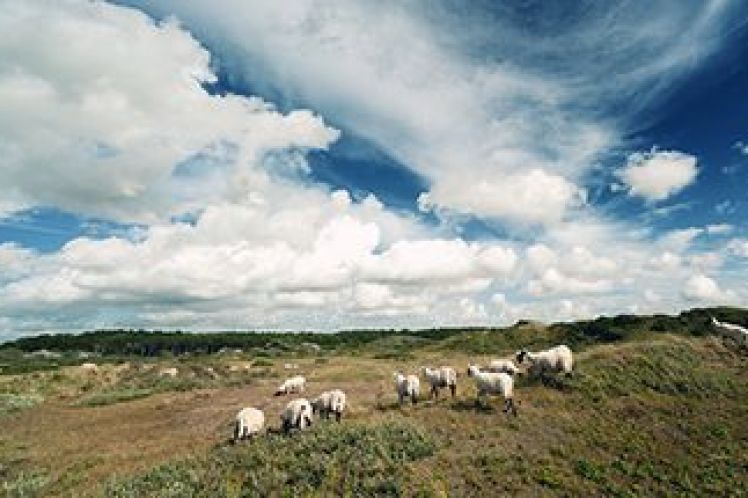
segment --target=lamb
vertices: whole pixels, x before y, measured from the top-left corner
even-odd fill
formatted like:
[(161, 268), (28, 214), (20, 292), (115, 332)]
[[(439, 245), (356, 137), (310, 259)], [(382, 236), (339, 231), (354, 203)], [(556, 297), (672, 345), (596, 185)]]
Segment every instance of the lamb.
[(168, 368), (162, 368), (159, 372), (159, 376), (162, 377), (176, 377), (178, 374), (178, 369), (175, 367), (170, 367)]
[(305, 389), (305, 385), (306, 381), (305, 377), (301, 376), (294, 376), (284, 381), (278, 388), (275, 393), (275, 396), (279, 396), (287, 394), (296, 393), (303, 393)]
[(95, 363), (89, 362), (87, 362), (80, 365), (80, 369), (86, 372), (96, 373), (98, 371), (98, 367)]
[(421, 369), (429, 382), (431, 387), (430, 393), (430, 397), (436, 396), (438, 398), (440, 389), (448, 386), (454, 399), (456, 395), (457, 376), (454, 368), (444, 366), (439, 368), (433, 369), (429, 367), (422, 367)]
[(486, 370), (490, 372), (503, 372), (513, 376), (519, 372), (518, 368), (512, 360), (508, 359), (497, 359), (490, 362)]
[(283, 432), (290, 433), (292, 429), (303, 430), (312, 425), (312, 416), (313, 412), (312, 407), (308, 400), (304, 398), (298, 398), (289, 402), (281, 414), (282, 428)]
[(711, 320), (714, 327), (720, 335), (731, 338), (739, 345), (748, 345), (748, 329), (737, 325), (725, 322), (721, 322), (712, 316)]
[(530, 372), (534, 375), (539, 375), (545, 381), (545, 373), (553, 373), (562, 372), (569, 376), (572, 374), (573, 364), (573, 357), (571, 349), (564, 345), (559, 345), (547, 350), (533, 353), (523, 349), (517, 353), (516, 358), (521, 365), (526, 358), (530, 364)]
[(507, 413), (511, 412), (516, 418), (517, 412), (513, 399), (513, 393), (514, 381), (511, 375), (504, 372), (487, 372), (482, 371), (475, 365), (470, 364), (467, 371), (469, 377), (474, 377), (476, 381), (477, 392), (476, 405), (480, 405), (481, 397), (485, 395), (501, 395), (504, 400), (504, 412)]
[(311, 402), (313, 413), (319, 412), (321, 417), (329, 419), (330, 413), (334, 413), (337, 421), (339, 423), (346, 406), (346, 394), (342, 391), (338, 389), (330, 391), (326, 391), (321, 394)]
[(250, 407), (245, 407), (236, 414), (233, 442), (235, 443), (241, 440), (255, 436), (263, 429), (265, 421), (264, 413), (258, 409)]
[(400, 372), (397, 372), (392, 375), (394, 375), (396, 391), (398, 395), (399, 402), (401, 405), (406, 397), (411, 397), (412, 404), (416, 405), (420, 391), (420, 383), (419, 378), (415, 375), (405, 375)]

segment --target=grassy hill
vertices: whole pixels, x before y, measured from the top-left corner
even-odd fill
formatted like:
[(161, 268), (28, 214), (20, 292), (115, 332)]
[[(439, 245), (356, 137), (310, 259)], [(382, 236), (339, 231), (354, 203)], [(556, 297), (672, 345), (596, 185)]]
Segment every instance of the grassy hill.
[[(692, 311), (677, 317), (622, 317), (547, 326), (524, 322), (505, 330), (457, 331), (429, 338), (410, 333), (392, 333), (334, 351), (302, 352), (289, 348), (267, 357), (249, 352), (139, 358), (95, 358), (99, 370), (91, 373), (73, 365), (0, 377), (0, 483), (8, 496), (328, 496), (490, 496), (506, 494), (525, 496), (745, 496), (748, 479), (748, 350), (708, 334), (707, 320), (710, 313), (743, 324), (745, 312), (724, 309)], [(348, 391), (350, 408), (342, 424), (319, 422), (308, 432), (290, 437), (271, 435), (235, 447), (227, 443), (232, 416), (244, 405), (263, 407), (270, 426), (279, 426), (278, 414), (288, 399), (270, 396), (280, 379), (300, 371), (309, 378), (308, 396), (336, 386)], [(472, 380), (464, 375), (466, 363), (510, 355), (520, 346), (542, 347), (564, 341), (576, 350), (576, 374), (549, 387), (522, 376), (515, 389), (520, 413), (515, 419), (502, 413), (500, 399), (477, 408)], [(395, 368), (412, 371), (425, 364), (451, 364), (460, 370), (458, 396), (398, 407), (390, 375)], [(180, 369), (177, 378), (161, 377), (160, 369), (171, 365)]]

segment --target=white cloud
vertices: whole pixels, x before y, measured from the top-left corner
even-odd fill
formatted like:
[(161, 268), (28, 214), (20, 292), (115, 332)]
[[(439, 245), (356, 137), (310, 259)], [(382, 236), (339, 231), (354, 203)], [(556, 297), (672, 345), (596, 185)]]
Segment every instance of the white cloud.
[(661, 201), (675, 194), (695, 181), (698, 171), (696, 165), (696, 157), (678, 151), (658, 151), (654, 150), (650, 152), (641, 152), (632, 154), (628, 157), (627, 164), (617, 172), (618, 177), (628, 186), (631, 195), (641, 197), (649, 201)]
[[(100, 2), (8, 1), (0, 5), (0, 124), (0, 184), (11, 186), (0, 193), (0, 204), (10, 204), (16, 208), (43, 204), (91, 215), (134, 221), (153, 222), (201, 206), (216, 198), (247, 195), (249, 184), (255, 189), (268, 179), (261, 165), (266, 153), (287, 148), (324, 148), (339, 135), (309, 111), (299, 110), (283, 115), (261, 100), (233, 95), (211, 96), (200, 86), (216, 79), (209, 66), (209, 53), (174, 21), (156, 24), (141, 12)], [(177, 165), (187, 166), (199, 156), (212, 167), (200, 174), (177, 174)]]
[[(574, 212), (584, 197), (579, 185), (600, 154), (619, 143), (630, 127), (641, 128), (641, 113), (689, 69), (715, 49), (730, 18), (732, 4), (717, 0), (686, 10), (676, 2), (664, 2), (651, 9), (591, 7), (573, 29), (556, 32), (520, 29), (514, 21), (521, 15), (511, 6), (457, 8), (449, 2), (425, 3), (298, 1), (291, 7), (266, 0), (129, 1), (159, 15), (176, 14), (220, 55), (222, 63), (233, 75), (270, 94), (282, 94), (308, 103), (335, 121), (369, 139), (431, 182), (431, 204), (455, 211), (523, 223), (555, 223)], [(541, 8), (540, 17), (557, 14)], [(483, 15), (474, 14), (484, 8), (491, 10)]]
[(744, 155), (748, 155), (748, 143), (738, 140), (733, 146), (733, 148), (737, 150), (739, 152)]
[[(376, 197), (329, 191), (310, 182), (304, 152), (328, 147), (339, 133), (307, 109), (280, 113), (256, 97), (210, 95), (201, 85), (215, 80), (207, 51), (175, 21), (158, 24), (136, 11), (99, 2), (6, 1), (0, 4), (0, 184), (0, 214), (38, 203), (114, 219), (145, 221), (136, 234), (114, 234), (103, 240), (81, 237), (46, 255), (11, 244), (0, 244), (0, 325), (15, 330), (77, 329), (104, 326), (328, 329), (361, 326), (416, 326), (507, 323), (526, 316), (551, 321), (634, 309), (674, 310), (691, 299), (671, 284), (705, 272), (729, 287), (739, 288), (722, 268), (721, 251), (697, 247), (696, 236), (727, 233), (725, 227), (689, 228), (661, 236), (595, 214), (580, 186), (599, 154), (618, 142), (626, 123), (642, 109), (617, 119), (601, 119), (605, 108), (634, 96), (637, 103), (657, 97), (653, 82), (673, 82), (680, 70), (708, 51), (728, 9), (712, 2), (690, 12), (674, 5), (616, 10), (612, 18), (627, 34), (611, 33), (606, 7), (594, 7), (587, 20), (563, 38), (576, 48), (567, 59), (554, 33), (527, 35), (493, 27), (484, 42), (496, 43), (501, 63), (463, 55), (479, 30), (442, 29), (462, 25), (460, 16), (439, 3), (428, 19), (411, 4), (299, 0), (291, 5), (264, 1), (160, 2), (153, 9), (175, 10), (213, 52), (234, 83), (301, 100), (330, 120), (372, 141), (424, 177), (430, 187), (417, 203), (443, 220), (468, 214), (505, 220), (506, 239), (469, 241), (386, 208)], [(701, 283), (691, 294), (739, 299), (737, 294)], [(616, 49), (605, 64), (594, 58), (605, 42)], [(191, 211), (194, 224), (171, 223), (169, 215)], [(673, 19), (666, 27), (652, 20)]]
[(706, 233), (713, 235), (724, 235), (729, 233), (733, 231), (734, 227), (733, 225), (724, 223), (720, 223), (716, 224), (707, 225), (705, 228)]
[(730, 253), (739, 257), (748, 258), (748, 240), (744, 239), (733, 239), (727, 244), (727, 248)]
[(686, 281), (682, 291), (685, 298), (692, 301), (697, 301), (715, 303), (730, 303), (735, 302), (737, 296), (732, 290), (722, 290), (714, 279), (702, 274), (697, 274), (692, 276)]

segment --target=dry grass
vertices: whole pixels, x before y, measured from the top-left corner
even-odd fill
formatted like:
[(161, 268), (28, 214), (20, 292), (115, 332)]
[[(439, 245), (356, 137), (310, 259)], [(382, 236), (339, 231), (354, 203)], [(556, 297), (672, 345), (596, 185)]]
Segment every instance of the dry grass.
[[(349, 392), (350, 408), (345, 421), (354, 433), (319, 425), (311, 431), (330, 444), (337, 440), (395, 423), (404, 422), (427, 435), (435, 446), (431, 453), (419, 453), (389, 490), (403, 495), (452, 496), (511, 494), (519, 496), (559, 495), (664, 496), (742, 495), (748, 487), (748, 360), (716, 340), (661, 335), (655, 338), (598, 346), (579, 353), (576, 377), (551, 388), (522, 379), (515, 393), (520, 404), (517, 419), (501, 413), (499, 400), (476, 409), (472, 381), (462, 374), (457, 399), (424, 400), (416, 406), (398, 407), (395, 400), (390, 374), (397, 368), (413, 372), (422, 364), (452, 364), (462, 373), (468, 361), (487, 361), (489, 355), (461, 353), (432, 343), (414, 351), (413, 356), (384, 359), (376, 353), (356, 356), (332, 356), (323, 361), (293, 359), (300, 369), (285, 371), (281, 359), (261, 375), (242, 377), (242, 387), (214, 361), (213, 365), (222, 375), (211, 389), (189, 388), (182, 392), (157, 392), (147, 397), (100, 406), (77, 406), (81, 400), (100, 392), (114, 392), (128, 376), (123, 370), (99, 373), (94, 380), (75, 371), (51, 372), (15, 381), (28, 392), (44, 393), (45, 401), (38, 406), (4, 415), (0, 446), (0, 477), (10, 484), (27, 475), (44, 494), (77, 496), (102, 492), (100, 484), (115, 476), (137, 475), (165, 462), (167, 466), (132, 480), (118, 481), (108, 490), (154, 490), (153, 475), (190, 476), (189, 489), (198, 496), (210, 496), (224, 480), (236, 491), (256, 477), (236, 470), (249, 460), (265, 462), (255, 449), (225, 447), (232, 417), (241, 406), (253, 405), (265, 410), (269, 424), (278, 426), (277, 414), (288, 399), (271, 396), (279, 378), (299, 372), (308, 376), (308, 396), (336, 386)], [(320, 465), (332, 490), (349, 470), (345, 461), (311, 460)], [(283, 454), (304, 443), (273, 439), (262, 443), (264, 452)], [(483, 337), (474, 348), (461, 336), (461, 351), (485, 352)], [(264, 473), (259, 481), (277, 486), (284, 476)], [(302, 476), (296, 489), (303, 494), (312, 477)], [(510, 349), (497, 351), (492, 357), (510, 354)], [(383, 465), (375, 458), (371, 465)]]

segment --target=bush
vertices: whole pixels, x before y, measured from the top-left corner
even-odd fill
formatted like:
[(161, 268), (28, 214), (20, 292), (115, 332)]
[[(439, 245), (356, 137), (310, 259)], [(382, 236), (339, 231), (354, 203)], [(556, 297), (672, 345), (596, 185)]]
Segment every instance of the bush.
[(218, 496), (245, 496), (354, 495), (400, 496), (407, 476), (402, 465), (432, 455), (436, 447), (429, 435), (405, 422), (391, 422), (374, 426), (364, 425), (324, 425), (307, 432), (289, 437), (274, 435), (258, 439), (236, 447), (219, 447), (208, 456), (162, 465), (143, 475), (110, 482), (103, 493), (107, 496), (122, 497), (149, 496), (209, 497)]
[(0, 415), (28, 408), (30, 408), (43, 401), (43, 397), (36, 394), (15, 394), (5, 393), (0, 395)]

